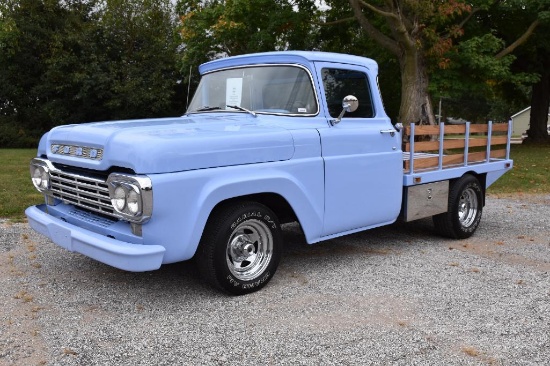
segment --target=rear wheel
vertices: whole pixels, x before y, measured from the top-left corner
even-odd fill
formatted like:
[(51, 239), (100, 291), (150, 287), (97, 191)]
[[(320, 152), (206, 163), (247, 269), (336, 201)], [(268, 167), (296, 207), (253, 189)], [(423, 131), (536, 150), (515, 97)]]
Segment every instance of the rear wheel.
[(208, 221), (196, 255), (197, 265), (202, 276), (212, 285), (232, 294), (239, 295), (250, 293), (259, 290), (269, 282), (276, 270), (280, 259), (282, 248), (282, 236), (279, 222), (274, 213), (264, 205), (252, 202), (241, 202), (220, 207), (214, 211)]
[(437, 232), (443, 236), (458, 239), (462, 239), (467, 238), (473, 235), (479, 225), (481, 219), (483, 207), (483, 190), (477, 178), (468, 174), (462, 177), (452, 184), (449, 194), (448, 208), (448, 212), (433, 216), (433, 221)]

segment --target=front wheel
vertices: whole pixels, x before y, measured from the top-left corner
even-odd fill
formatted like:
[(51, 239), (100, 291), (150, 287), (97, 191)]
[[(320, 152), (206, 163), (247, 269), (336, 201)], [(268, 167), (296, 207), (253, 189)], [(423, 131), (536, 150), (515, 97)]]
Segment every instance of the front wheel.
[(469, 174), (462, 177), (452, 184), (449, 194), (448, 207), (448, 212), (433, 216), (433, 220), (436, 230), (440, 235), (456, 239), (462, 239), (467, 238), (473, 235), (479, 225), (481, 219), (483, 207), (483, 191), (477, 178)]
[(282, 250), (282, 237), (280, 225), (276, 216), (270, 209), (263, 205), (253, 202), (242, 202), (222, 206), (214, 211), (208, 221), (197, 252), (196, 259), (201, 276), (214, 286), (235, 295), (247, 294), (258, 290), (265, 286), (273, 276), (277, 268)]

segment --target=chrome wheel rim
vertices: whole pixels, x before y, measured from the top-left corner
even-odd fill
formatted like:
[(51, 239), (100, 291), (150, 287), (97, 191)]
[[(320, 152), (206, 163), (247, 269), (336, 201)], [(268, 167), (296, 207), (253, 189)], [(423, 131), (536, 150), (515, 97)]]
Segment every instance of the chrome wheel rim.
[(475, 222), (478, 212), (478, 198), (476, 192), (471, 188), (466, 188), (462, 193), (459, 200), (459, 204), (458, 211), (459, 221), (463, 227), (469, 227)]
[(227, 243), (226, 260), (229, 270), (236, 278), (242, 281), (247, 281), (254, 280), (265, 271), (271, 260), (273, 252), (273, 236), (267, 225), (260, 221), (252, 219), (239, 225), (233, 230)]

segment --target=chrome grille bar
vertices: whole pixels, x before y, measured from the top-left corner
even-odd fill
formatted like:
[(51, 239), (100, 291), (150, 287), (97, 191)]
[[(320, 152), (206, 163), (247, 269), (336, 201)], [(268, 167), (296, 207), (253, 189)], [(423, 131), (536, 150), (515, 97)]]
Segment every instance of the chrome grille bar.
[(103, 180), (95, 178), (64, 172), (57, 170), (50, 171), (51, 179), (51, 190), (54, 197), (67, 203), (99, 213), (105, 214), (113, 217), (117, 217), (111, 202), (107, 183)]

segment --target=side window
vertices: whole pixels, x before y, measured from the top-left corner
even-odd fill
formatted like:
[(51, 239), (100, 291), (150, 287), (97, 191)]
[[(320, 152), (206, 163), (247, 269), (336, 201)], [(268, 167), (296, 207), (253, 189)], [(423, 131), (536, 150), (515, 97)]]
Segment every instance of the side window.
[(324, 68), (322, 71), (322, 78), (326, 96), (326, 100), (329, 112), (331, 117), (336, 118), (342, 110), (342, 101), (345, 96), (350, 95), (354, 95), (359, 100), (359, 108), (354, 112), (350, 113), (346, 113), (344, 117), (349, 118), (370, 118), (374, 116), (374, 111), (372, 105), (371, 95), (367, 75), (359, 71), (340, 69), (332, 69)]

